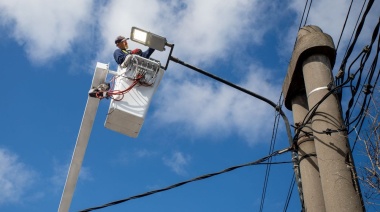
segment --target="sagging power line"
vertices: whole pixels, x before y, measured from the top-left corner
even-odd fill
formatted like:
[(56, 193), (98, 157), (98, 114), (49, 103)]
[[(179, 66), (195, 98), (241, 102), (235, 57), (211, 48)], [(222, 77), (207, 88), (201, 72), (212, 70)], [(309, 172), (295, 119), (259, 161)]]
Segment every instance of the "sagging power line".
[(86, 212), (104, 208), (112, 206), (135, 199), (141, 198), (144, 197), (161, 192), (165, 191), (182, 186), (189, 183), (202, 180), (216, 176), (222, 174), (241, 168), (249, 166), (257, 165), (261, 164), (274, 156), (282, 154), (292, 150), (292, 148), (290, 147), (285, 149), (276, 151), (271, 154), (253, 162), (248, 163), (231, 167), (228, 168), (221, 171), (208, 174), (197, 177), (190, 180), (184, 181), (164, 188), (151, 191), (141, 194), (133, 196), (123, 199), (115, 201), (99, 206), (81, 210), (81, 212)]

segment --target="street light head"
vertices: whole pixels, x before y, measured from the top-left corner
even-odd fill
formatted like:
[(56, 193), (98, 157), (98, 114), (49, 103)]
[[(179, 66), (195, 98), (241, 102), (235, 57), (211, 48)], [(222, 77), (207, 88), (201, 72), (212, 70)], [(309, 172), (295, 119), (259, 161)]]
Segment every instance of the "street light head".
[(147, 39), (147, 35), (148, 33), (144, 31), (136, 29), (134, 30), (132, 30), (131, 37), (131, 39), (135, 41), (144, 45), (146, 45)]
[(164, 51), (166, 43), (167, 43), (166, 38), (160, 36), (144, 30), (140, 29), (136, 27), (132, 27), (130, 38), (131, 40), (141, 44), (157, 50), (160, 51)]

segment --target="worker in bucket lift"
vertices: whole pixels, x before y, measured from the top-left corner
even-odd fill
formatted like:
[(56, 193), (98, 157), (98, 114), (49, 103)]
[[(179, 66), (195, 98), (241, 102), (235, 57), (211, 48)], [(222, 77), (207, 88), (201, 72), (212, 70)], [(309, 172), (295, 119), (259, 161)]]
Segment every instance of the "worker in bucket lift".
[(155, 49), (149, 48), (145, 51), (143, 53), (141, 49), (128, 50), (128, 45), (127, 40), (130, 38), (126, 38), (123, 36), (119, 36), (115, 39), (115, 43), (118, 48), (114, 51), (114, 55), (113, 55), (116, 62), (119, 65), (123, 68), (125, 68), (127, 63), (127, 56), (131, 54), (136, 54), (145, 58), (149, 58), (152, 53), (153, 53)]

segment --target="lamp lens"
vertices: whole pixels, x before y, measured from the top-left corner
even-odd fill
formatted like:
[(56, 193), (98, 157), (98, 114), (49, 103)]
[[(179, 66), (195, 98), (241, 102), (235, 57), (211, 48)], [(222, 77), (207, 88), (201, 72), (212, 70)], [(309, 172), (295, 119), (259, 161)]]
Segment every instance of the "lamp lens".
[(143, 31), (137, 30), (135, 28), (133, 35), (134, 39), (143, 43), (146, 43), (147, 35), (147, 33)]

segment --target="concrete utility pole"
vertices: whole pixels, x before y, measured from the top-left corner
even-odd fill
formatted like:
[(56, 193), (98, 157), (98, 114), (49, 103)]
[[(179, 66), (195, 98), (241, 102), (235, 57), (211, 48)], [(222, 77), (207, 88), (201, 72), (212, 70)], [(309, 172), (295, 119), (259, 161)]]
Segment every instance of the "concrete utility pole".
[[(300, 164), (302, 184), (304, 188), (314, 186), (309, 190), (316, 190), (320, 189), (319, 183), (314, 182), (318, 179), (317, 175), (319, 166), (320, 180), (323, 194), (317, 195), (317, 191), (306, 194), (310, 191), (304, 190), (305, 207), (307, 211), (363, 211), (360, 195), (355, 186), (353, 176), (351, 169), (353, 165), (349, 158), (349, 148), (348, 141), (340, 110), (340, 104), (334, 94), (328, 96), (325, 100), (321, 101), (324, 96), (328, 93), (333, 84), (332, 72), (331, 68), (335, 62), (335, 48), (332, 40), (330, 36), (322, 32), (321, 28), (314, 26), (306, 26), (300, 30), (297, 37), (297, 41), (283, 86), (283, 91), (285, 98), (285, 104), (288, 109), (291, 109), (293, 105), (295, 121), (303, 120), (302, 108), (294, 104), (301, 105), (303, 101), (299, 94), (303, 92), (307, 96), (308, 108), (311, 109), (315, 106), (318, 106), (315, 112), (311, 118), (311, 127), (313, 132), (317, 162), (313, 160), (309, 160), (309, 164)], [(313, 149), (310, 141), (306, 150), (302, 142), (298, 142), (300, 145), (300, 155), (308, 154), (311, 156)], [(312, 172), (305, 174), (304, 173), (310, 171), (310, 165), (317, 165)], [(313, 203), (318, 200), (317, 206)], [(325, 207), (320, 206), (324, 202)], [(323, 201), (318, 199), (323, 197)]]
[[(298, 136), (297, 144), (298, 148), (298, 158), (301, 176), (303, 192), (304, 200), (304, 204), (306, 211), (317, 211), (322, 212), (326, 211), (323, 196), (319, 170), (314, 142), (313, 131), (310, 129), (311, 125), (309, 122), (306, 126), (300, 129), (301, 130)], [(307, 98), (304, 90), (302, 92), (294, 96), (292, 100), (292, 106), (294, 121), (295, 125), (302, 123), (308, 112)]]

